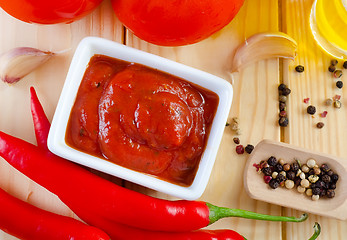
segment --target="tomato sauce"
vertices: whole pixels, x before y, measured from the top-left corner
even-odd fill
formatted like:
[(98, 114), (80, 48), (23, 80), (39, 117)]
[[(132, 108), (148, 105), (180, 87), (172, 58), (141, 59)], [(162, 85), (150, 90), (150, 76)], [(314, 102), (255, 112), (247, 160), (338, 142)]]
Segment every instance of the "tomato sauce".
[(83, 78), (73, 107), (70, 115), (66, 137), (67, 144), (74, 148), (105, 159), (121, 166), (141, 172), (153, 175), (164, 180), (183, 186), (190, 186), (196, 173), (203, 152), (206, 146), (207, 139), (217, 107), (219, 99), (216, 94), (175, 76), (138, 64), (120, 60), (101, 55), (95, 55), (91, 59)]

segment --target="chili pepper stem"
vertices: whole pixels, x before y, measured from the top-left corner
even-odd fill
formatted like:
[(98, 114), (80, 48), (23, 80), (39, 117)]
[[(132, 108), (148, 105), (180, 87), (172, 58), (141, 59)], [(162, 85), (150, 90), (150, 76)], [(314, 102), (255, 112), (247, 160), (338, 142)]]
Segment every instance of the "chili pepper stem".
[(320, 224), (316, 222), (315, 223), (315, 224), (313, 228), (314, 228), (314, 233), (309, 240), (313, 240), (318, 239), (316, 238), (320, 235), (321, 229)]
[(233, 209), (222, 207), (215, 206), (209, 203), (205, 203), (208, 207), (210, 212), (209, 217), (210, 221), (209, 225), (217, 221), (222, 218), (229, 217), (238, 217), (250, 219), (261, 220), (273, 221), (294, 222), (300, 222), (305, 221), (308, 217), (309, 216), (305, 213), (301, 216), (298, 218), (294, 217), (280, 216), (275, 216), (257, 213), (249, 211), (238, 209)]

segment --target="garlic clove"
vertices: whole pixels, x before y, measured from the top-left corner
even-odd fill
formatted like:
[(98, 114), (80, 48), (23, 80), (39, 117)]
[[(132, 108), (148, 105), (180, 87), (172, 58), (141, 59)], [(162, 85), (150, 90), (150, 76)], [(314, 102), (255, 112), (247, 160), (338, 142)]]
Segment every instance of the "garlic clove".
[(261, 60), (278, 57), (281, 58), (286, 58), (294, 60), (297, 52), (297, 44), (295, 40), (288, 35), (282, 32), (266, 32), (262, 33), (259, 33), (251, 36), (242, 44), (236, 49), (233, 59), (231, 72), (238, 72), (240, 69), (248, 64)]
[(35, 48), (25, 47), (17, 47), (19, 48), (14, 48), (4, 53), (0, 57), (0, 76), (1, 80), (7, 83), (13, 83), (17, 82), (22, 78), (50, 59), (55, 53), (47, 51), (43, 51)]

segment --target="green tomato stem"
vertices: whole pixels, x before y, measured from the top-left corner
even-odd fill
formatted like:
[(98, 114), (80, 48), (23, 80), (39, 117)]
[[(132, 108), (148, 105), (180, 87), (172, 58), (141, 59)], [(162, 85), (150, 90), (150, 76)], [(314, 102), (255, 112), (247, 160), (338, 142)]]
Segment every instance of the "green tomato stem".
[(321, 229), (321, 228), (319, 224), (320, 223), (315, 222), (315, 224), (313, 228), (314, 228), (314, 233), (309, 240), (313, 240), (318, 239), (316, 238), (320, 235)]
[(250, 219), (261, 220), (273, 221), (292, 222), (300, 222), (305, 221), (308, 217), (309, 216), (305, 213), (301, 216), (298, 218), (295, 217), (277, 216), (262, 214), (257, 213), (249, 211), (238, 209), (233, 209), (221, 207), (216, 206), (209, 203), (205, 203), (208, 207), (210, 212), (209, 217), (210, 221), (209, 225), (217, 221), (222, 218), (231, 217), (238, 217)]

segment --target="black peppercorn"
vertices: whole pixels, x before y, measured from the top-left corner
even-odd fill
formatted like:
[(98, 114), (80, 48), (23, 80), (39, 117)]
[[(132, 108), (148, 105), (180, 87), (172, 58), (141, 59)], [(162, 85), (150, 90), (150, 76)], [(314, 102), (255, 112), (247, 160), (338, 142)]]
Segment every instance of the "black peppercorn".
[(316, 110), (315, 106), (311, 105), (307, 107), (307, 113), (311, 115), (315, 114)]
[(302, 179), (299, 177), (295, 177), (294, 182), (296, 186), (299, 186), (301, 182)]
[(266, 176), (271, 176), (272, 174), (272, 169), (270, 167), (266, 167), (262, 169), (263, 174)]
[(240, 144), (240, 139), (238, 137), (234, 137), (233, 140), (235, 144)]
[(339, 178), (338, 174), (333, 174), (331, 177), (331, 181), (335, 183), (337, 182)]
[(333, 73), (336, 69), (336, 67), (332, 65), (330, 65), (328, 69), (330, 73), (331, 71)]
[(347, 61), (346, 61), (343, 63), (343, 66), (346, 70), (347, 68)]
[(298, 172), (297, 171), (299, 168), (299, 164), (296, 162), (295, 162), (291, 164), (291, 168), (294, 172)]
[(326, 195), (327, 190), (325, 189), (321, 189), (320, 193), (320, 197), (322, 197)]
[(320, 191), (321, 193), (320, 188), (312, 188), (312, 194), (315, 195), (320, 195)]
[(280, 183), (285, 181), (286, 179), (287, 178), (283, 175), (282, 174), (278, 174), (276, 178), (276, 180)]
[(326, 186), (326, 185), (323, 181), (319, 180), (316, 182), (316, 187), (321, 188), (325, 188)]
[(275, 189), (279, 187), (280, 183), (275, 179), (271, 179), (269, 182), (269, 186), (273, 189)]
[(278, 163), (274, 166), (274, 170), (278, 172), (284, 171), (283, 170), (283, 166), (279, 163)]
[(282, 83), (282, 84), (279, 85), (278, 88), (279, 91), (282, 91), (286, 88), (288, 87), (286, 85)]
[(249, 144), (245, 147), (245, 151), (249, 154), (253, 151), (254, 147), (253, 145)]
[(318, 122), (316, 125), (316, 127), (320, 129), (324, 127), (324, 123), (322, 122)]
[(333, 60), (332, 58), (331, 63), (332, 66), (336, 66), (338, 64), (338, 60), (334, 59)]
[(327, 164), (322, 164), (321, 166), (321, 170), (325, 172), (327, 172), (331, 170)]
[(341, 81), (337, 81), (336, 84), (337, 88), (341, 89), (343, 86), (343, 82)]
[(293, 171), (290, 171), (286, 172), (286, 175), (287, 179), (292, 180), (294, 180), (296, 175)]
[(327, 173), (328, 176), (331, 176), (335, 173), (331, 170), (329, 170)]
[(297, 65), (295, 68), (296, 71), (299, 72), (299, 73), (304, 72), (304, 66), (300, 65)]
[(329, 198), (331, 198), (335, 197), (335, 191), (332, 189), (328, 189), (326, 192), (326, 196)]
[(280, 126), (283, 127), (284, 127), (288, 126), (289, 122), (289, 121), (287, 117), (280, 117), (279, 121), (278, 121)]
[(328, 187), (330, 189), (336, 189), (336, 183), (330, 183)]
[(275, 166), (276, 165), (278, 161), (277, 161), (276, 157), (272, 156), (268, 158), (267, 163), (271, 166)]
[(282, 93), (282, 95), (286, 96), (290, 94), (291, 92), (292, 91), (288, 88), (286, 88), (281, 91)]
[(341, 78), (343, 74), (344, 73), (340, 70), (335, 70), (333, 74), (334, 77), (337, 78)]

